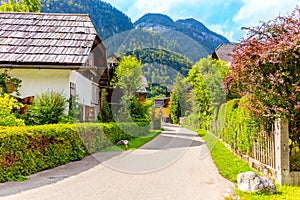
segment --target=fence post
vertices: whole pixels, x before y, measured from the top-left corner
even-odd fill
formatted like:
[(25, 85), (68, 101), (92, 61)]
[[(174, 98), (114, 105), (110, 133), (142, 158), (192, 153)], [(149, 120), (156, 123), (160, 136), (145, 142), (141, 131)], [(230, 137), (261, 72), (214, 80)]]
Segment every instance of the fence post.
[(280, 185), (285, 184), (289, 185), (290, 166), (289, 151), (289, 138), (288, 125), (288, 121), (284, 119), (276, 119), (275, 122), (275, 128), (274, 132), (275, 136), (275, 158), (276, 172), (277, 172), (275, 181)]

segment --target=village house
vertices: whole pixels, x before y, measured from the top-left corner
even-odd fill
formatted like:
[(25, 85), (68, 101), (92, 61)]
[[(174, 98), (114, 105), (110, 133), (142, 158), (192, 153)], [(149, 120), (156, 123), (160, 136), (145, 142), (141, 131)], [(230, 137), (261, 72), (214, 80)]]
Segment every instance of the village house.
[(80, 106), (82, 113), (81, 120), (88, 121), (95, 120), (100, 109), (101, 102), (99, 98), (99, 94), (102, 88), (108, 87), (108, 79), (106, 57), (106, 50), (91, 21), (88, 15), (80, 14), (47, 14), (25, 13), (0, 13), (0, 73), (6, 71), (10, 76), (18, 78), (22, 81), (18, 96), (21, 99), (25, 100), (47, 91), (61, 92), (67, 100), (74, 97)]
[(230, 66), (231, 62), (232, 55), (234, 47), (237, 44), (220, 44), (215, 50), (212, 54), (212, 58), (225, 61), (229, 64), (227, 65)]

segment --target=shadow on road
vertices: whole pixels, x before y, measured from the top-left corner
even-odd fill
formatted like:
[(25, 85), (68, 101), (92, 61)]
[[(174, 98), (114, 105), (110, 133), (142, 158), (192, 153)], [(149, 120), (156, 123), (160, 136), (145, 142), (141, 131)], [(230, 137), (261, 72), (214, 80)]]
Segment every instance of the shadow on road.
[(29, 180), (24, 181), (20, 182), (12, 181), (10, 182), (0, 183), (0, 197), (15, 194), (24, 191), (51, 184), (55, 183), (64, 179), (81, 173), (88, 170), (105, 161), (121, 154), (122, 151), (118, 152), (106, 152), (98, 153), (91, 155), (87, 156), (81, 160), (72, 162), (55, 168), (39, 172), (35, 174), (28, 176)]

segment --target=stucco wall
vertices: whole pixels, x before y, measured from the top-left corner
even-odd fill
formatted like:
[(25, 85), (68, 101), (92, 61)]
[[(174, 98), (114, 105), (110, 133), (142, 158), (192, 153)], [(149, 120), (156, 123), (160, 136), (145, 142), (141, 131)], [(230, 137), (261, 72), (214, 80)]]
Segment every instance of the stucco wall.
[[(78, 103), (91, 107), (94, 111), (94, 119), (96, 119), (96, 117), (99, 111), (99, 104), (98, 106), (99, 100), (99, 94), (98, 85), (95, 83), (94, 83), (76, 71), (72, 71), (70, 74), (70, 82), (72, 82), (75, 84), (76, 88), (76, 94), (78, 98)], [(87, 120), (86, 117), (87, 117), (85, 111), (83, 114), (83, 118)], [(94, 95), (94, 100), (93, 101), (93, 97)], [(95, 99), (96, 96), (97, 99)]]
[(75, 71), (72, 71), (70, 74), (70, 82), (71, 82), (75, 83), (76, 87), (76, 94), (78, 95), (79, 103), (84, 105), (93, 106), (95, 105), (93, 104), (92, 103), (92, 95), (93, 89), (92, 82), (85, 77), (83, 76), (79, 73)]
[[(10, 69), (6, 72), (11, 76), (18, 78), (22, 80), (21, 87), (19, 88), (20, 96), (22, 97), (35, 96), (36, 94), (40, 94), (44, 92), (51, 91), (61, 92), (66, 98), (69, 98), (69, 78), (71, 70), (64, 70), (44, 69)], [(3, 72), (4, 70), (0, 71)]]
[[(67, 100), (70, 98), (70, 82), (75, 83), (76, 87), (76, 94), (78, 95), (78, 99), (79, 103), (86, 106), (93, 107), (95, 111), (95, 117), (99, 111), (98, 100), (93, 103), (92, 99), (93, 95), (97, 94), (97, 85), (83, 76), (79, 72), (72, 70), (67, 70), (45, 69), (8, 69), (7, 73), (11, 76), (18, 78), (22, 80), (21, 86), (19, 89), (20, 94), (19, 96), (23, 98), (30, 96), (35, 96), (44, 92), (50, 91), (61, 92)], [(83, 113), (83, 117), (85, 117), (85, 113)], [(0, 73), (4, 71), (3, 68)], [(65, 111), (67, 113), (67, 107)]]

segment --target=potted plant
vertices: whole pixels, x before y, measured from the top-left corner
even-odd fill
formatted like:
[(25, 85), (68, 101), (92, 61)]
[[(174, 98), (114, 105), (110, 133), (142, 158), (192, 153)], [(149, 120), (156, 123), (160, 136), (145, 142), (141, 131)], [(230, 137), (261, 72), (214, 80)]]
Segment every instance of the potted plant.
[(4, 71), (4, 72), (0, 74), (0, 87), (2, 88), (2, 92), (0, 93), (11, 93), (15, 91), (18, 93), (18, 89), (21, 85), (22, 80), (18, 79), (19, 78), (11, 77), (11, 76), (7, 74), (7, 70)]

